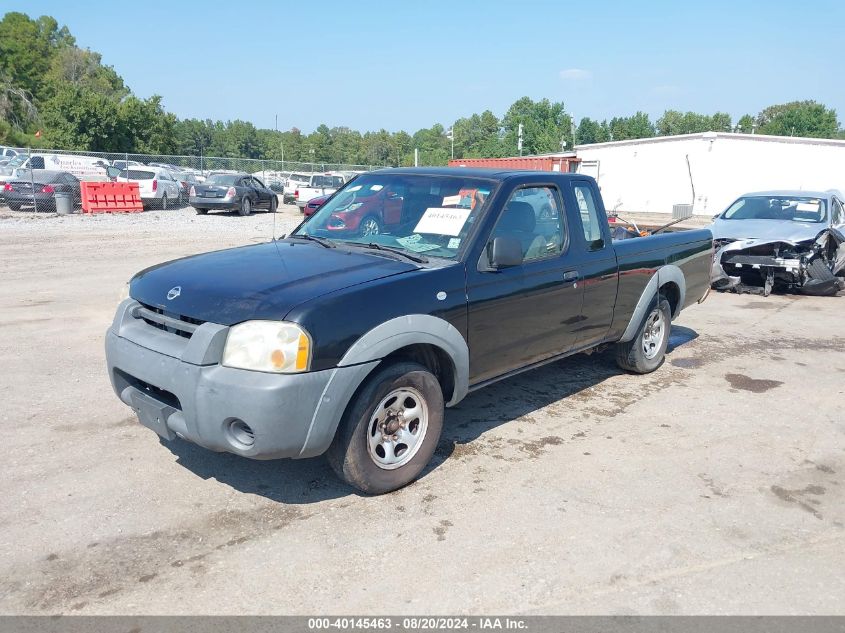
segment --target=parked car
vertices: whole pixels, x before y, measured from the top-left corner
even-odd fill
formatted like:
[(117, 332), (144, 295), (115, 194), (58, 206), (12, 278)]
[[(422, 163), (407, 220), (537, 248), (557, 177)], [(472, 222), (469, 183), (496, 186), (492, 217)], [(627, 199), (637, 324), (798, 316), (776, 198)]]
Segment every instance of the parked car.
[(27, 178), (12, 180), (3, 184), (2, 197), (11, 210), (18, 211), (25, 207), (32, 207), (38, 211), (48, 211), (52, 212), (56, 210), (55, 197), (56, 192), (66, 192), (72, 195), (74, 207), (81, 205), (80, 185), (79, 180), (73, 175), (67, 172), (35, 169), (31, 174), (27, 171)]
[(192, 186), (190, 192), (189, 204), (196, 209), (198, 214), (205, 214), (210, 210), (236, 211), (243, 216), (250, 215), (254, 209), (266, 209), (271, 212), (275, 213), (278, 202), (275, 192), (266, 187), (263, 182), (254, 176), (246, 173), (212, 173), (203, 183)]
[(285, 183), (289, 173), (286, 173), (273, 170), (262, 170), (252, 175), (264, 182), (266, 186), (276, 193), (284, 195)]
[(174, 175), (179, 172), (183, 171), (183, 168), (172, 164), (155, 162), (151, 162), (147, 165), (155, 167), (160, 167), (166, 169)]
[(294, 201), (302, 212), (308, 201), (315, 197), (332, 194), (336, 191), (352, 178), (346, 174), (329, 172), (324, 174), (316, 174), (312, 175), (307, 185), (297, 187), (294, 191)]
[(781, 190), (750, 193), (741, 196), (715, 218), (711, 228), (717, 249), (711, 274), (713, 288), (767, 295), (774, 289), (793, 290), (814, 295), (834, 295), (845, 287), (845, 199), (842, 193), (836, 190), (823, 191)]
[(158, 167), (143, 166), (139, 167), (130, 166), (128, 170), (122, 169), (116, 181), (123, 182), (137, 182), (139, 186), (139, 192), (144, 208), (155, 208), (165, 210), (169, 208), (171, 203), (178, 204), (181, 196), (181, 184), (175, 180), (168, 170)]
[(18, 155), (18, 151), (16, 149), (4, 146), (0, 146), (0, 166), (4, 166), (8, 164), (14, 157)]
[(202, 183), (205, 179), (199, 179), (195, 173), (188, 171), (169, 171), (173, 177), (180, 186), (180, 192), (179, 200), (180, 206), (185, 206), (189, 204), (190, 194), (191, 187)]
[(295, 191), (300, 187), (305, 187), (309, 185), (311, 178), (311, 174), (294, 172), (286, 178), (284, 187), (285, 191), (283, 198), (284, 203), (295, 203)]
[(332, 195), (326, 195), (313, 198), (307, 203), (303, 210), (304, 215), (307, 217), (311, 215), (319, 209)]
[[(400, 213), (409, 220), (386, 234), (340, 236), (327, 228), (354, 192), (342, 190), (284, 239), (181, 259), (149, 268), (134, 276), (106, 337), (107, 368), (115, 394), (136, 412), (141, 423), (168, 441), (180, 438), (210, 449), (256, 459), (313, 457), (325, 452), (334, 471), (351, 485), (371, 495), (395, 490), (417, 478), (434, 454), (444, 421), (444, 408), (459, 404), (468, 392), (572, 354), (612, 345), (621, 368), (638, 373), (654, 372), (663, 362), (673, 319), (708, 293), (712, 238), (709, 229), (682, 231), (613, 243), (597, 183), (585, 175), (464, 168), (382, 170), (362, 175), (348, 189), (373, 192), (404, 192)], [(535, 210), (517, 197), (527, 189), (545, 190), (554, 202), (557, 232), (549, 237), (536, 230)], [(476, 191), (475, 205), (464, 204), (461, 191)]]

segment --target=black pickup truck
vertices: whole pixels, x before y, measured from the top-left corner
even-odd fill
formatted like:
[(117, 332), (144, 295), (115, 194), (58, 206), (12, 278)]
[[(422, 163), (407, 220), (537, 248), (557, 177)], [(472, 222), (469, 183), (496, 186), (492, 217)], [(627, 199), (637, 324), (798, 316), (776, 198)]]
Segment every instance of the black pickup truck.
[[(375, 171), (352, 180), (286, 237), (266, 243), (193, 256), (149, 268), (134, 276), (106, 337), (108, 373), (120, 399), (135, 410), (141, 422), (169, 441), (177, 436), (207, 448), (257, 459), (304, 458), (326, 453), (333, 468), (348, 483), (367, 493), (385, 493), (414, 481), (432, 457), (444, 422), (444, 408), (458, 404), (469, 392), (515, 374), (599, 346), (614, 344), (619, 365), (630, 372), (650, 373), (663, 363), (672, 318), (707, 294), (713, 242), (709, 230), (683, 231), (613, 242), (596, 181), (578, 174), (450, 168), (418, 168)], [(364, 209), (375, 221), (356, 218)]]

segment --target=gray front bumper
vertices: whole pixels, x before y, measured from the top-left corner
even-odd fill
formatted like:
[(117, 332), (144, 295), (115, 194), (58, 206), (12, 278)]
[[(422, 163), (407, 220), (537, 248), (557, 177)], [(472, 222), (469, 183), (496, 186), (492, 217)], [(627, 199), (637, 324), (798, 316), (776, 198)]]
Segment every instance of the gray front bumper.
[[(348, 401), (377, 361), (360, 365), (292, 375), (271, 374), (223, 367), (219, 362), (228, 327), (210, 323), (202, 324), (189, 339), (155, 328), (132, 316), (132, 310), (140, 304), (130, 299), (122, 303), (106, 338), (107, 365), (113, 388), (122, 401), (137, 411), (142, 402), (159, 412), (161, 428), (156, 430), (167, 439), (176, 435), (211, 450), (229, 452), (255, 459), (315, 456), (327, 450)], [(253, 430), (254, 442), (247, 447), (230, 428), (234, 420), (241, 420)]]

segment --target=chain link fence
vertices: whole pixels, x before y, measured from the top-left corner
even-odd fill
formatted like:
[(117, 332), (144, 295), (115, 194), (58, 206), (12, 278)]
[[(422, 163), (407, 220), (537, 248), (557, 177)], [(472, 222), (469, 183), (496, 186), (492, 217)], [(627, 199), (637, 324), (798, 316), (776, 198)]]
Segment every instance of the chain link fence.
[[(259, 177), (263, 176), (268, 185), (280, 184), (283, 179), (292, 172), (319, 173), (334, 171), (351, 171), (358, 172), (379, 169), (384, 165), (368, 165), (345, 163), (322, 163), (227, 157), (153, 154), (137, 154), (121, 152), (112, 152), (74, 151), (51, 149), (11, 148), (24, 155), (65, 156), (74, 156), (103, 159), (104, 164), (121, 168), (130, 165), (162, 166), (176, 172), (185, 172), (203, 176), (216, 172), (239, 172), (248, 173)], [(50, 169), (49, 164), (44, 167)]]

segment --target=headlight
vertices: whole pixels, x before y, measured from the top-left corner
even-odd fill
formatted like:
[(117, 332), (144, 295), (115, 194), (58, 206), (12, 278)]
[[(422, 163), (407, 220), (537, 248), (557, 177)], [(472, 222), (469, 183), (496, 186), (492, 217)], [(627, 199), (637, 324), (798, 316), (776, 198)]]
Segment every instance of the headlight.
[(343, 209), (340, 211), (349, 212), (354, 211), (363, 206), (363, 203), (357, 202), (359, 203), (354, 203)]
[(230, 327), (224, 349), (222, 364), (227, 367), (274, 373), (296, 373), (306, 371), (310, 365), (311, 339), (307, 332), (296, 324), (276, 321), (249, 321)]

